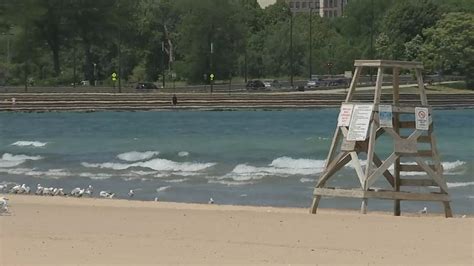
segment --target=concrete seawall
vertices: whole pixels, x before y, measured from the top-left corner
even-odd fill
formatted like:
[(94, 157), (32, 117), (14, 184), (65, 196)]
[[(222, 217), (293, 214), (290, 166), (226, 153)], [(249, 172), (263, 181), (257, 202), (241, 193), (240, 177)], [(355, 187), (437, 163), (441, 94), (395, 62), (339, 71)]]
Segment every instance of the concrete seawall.
[[(124, 93), (120, 94), (106, 93), (0, 93), (0, 111), (36, 112), (47, 111), (86, 111), (119, 110), (131, 111), (138, 110), (164, 110), (181, 109), (214, 110), (257, 109), (309, 108), (338, 107), (345, 99), (345, 94), (332, 94), (302, 93), (242, 93), (229, 95), (224, 93), (210, 94), (199, 93), (177, 94), (178, 100), (177, 107), (171, 104), (172, 93)], [(432, 94), (428, 96), (430, 106), (442, 108), (467, 108), (474, 107), (474, 94)], [(401, 104), (420, 105), (419, 95), (414, 94), (401, 94)], [(373, 102), (373, 95), (369, 93), (357, 94), (357, 101), (364, 102)], [(391, 95), (382, 95), (382, 102), (392, 103)]]

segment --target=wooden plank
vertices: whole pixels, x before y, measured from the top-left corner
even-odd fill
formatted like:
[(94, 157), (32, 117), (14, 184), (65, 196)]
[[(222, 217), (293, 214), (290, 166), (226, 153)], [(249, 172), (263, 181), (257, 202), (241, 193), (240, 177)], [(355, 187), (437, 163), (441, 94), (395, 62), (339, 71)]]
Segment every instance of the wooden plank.
[[(421, 167), (418, 165), (411, 165), (401, 164), (400, 167), (400, 171), (405, 172), (425, 172), (425, 170)], [(428, 166), (434, 170), (436, 169), (435, 166), (436, 165), (430, 165)]]
[(316, 186), (317, 187), (323, 187), (329, 178), (335, 173), (343, 167), (349, 162), (351, 157), (348, 153), (340, 153), (327, 169), (325, 171), (321, 176)]
[(383, 163), (381, 166), (368, 177), (367, 178), (367, 187), (370, 187), (377, 179), (380, 176), (386, 171), (387, 171), (390, 166), (395, 162), (395, 160), (399, 158), (399, 157), (396, 153), (392, 153)]
[(452, 210), (450, 206), (450, 202), (448, 201), (444, 201), (443, 203), (445, 211), (445, 216), (446, 218), (450, 218), (454, 216), (453, 215)]
[(332, 141), (331, 145), (326, 162), (325, 168), (327, 168), (329, 164), (333, 159), (335, 154), (336, 147), (340, 139), (340, 128), (338, 127), (336, 127), (334, 135)]
[(438, 187), (437, 183), (435, 182), (431, 179), (401, 179), (400, 182), (400, 186), (419, 186), (423, 187), (430, 186), (434, 186)]
[(434, 193), (417, 193), (405, 192), (383, 191), (377, 191), (379, 192), (371, 191), (367, 191), (364, 196), (368, 198), (373, 198), (393, 200), (398, 199), (398, 200), (421, 201), (450, 201), (450, 197), (448, 194)]
[(376, 84), (374, 98), (374, 104), (380, 104), (381, 100), (382, 88), (384, 75), (383, 72), (383, 68), (379, 66), (378, 70)]
[(416, 72), (417, 80), (420, 94), (421, 104), (424, 105), (428, 105), (428, 102), (426, 93), (423, 80), (422, 71), (421, 69), (417, 69), (415, 70)]
[(420, 62), (413, 62), (389, 60), (356, 60), (354, 65), (357, 67), (382, 67), (393, 68), (412, 69), (423, 69), (423, 64)]
[(358, 66), (355, 71), (354, 76), (351, 82), (350, 88), (346, 98), (346, 102), (350, 102), (353, 98), (359, 78), (363, 68), (362, 66)]
[[(393, 175), (388, 170), (383, 173), (383, 174), (386, 179), (390, 184), (393, 188), (395, 185), (395, 179)], [(374, 153), (374, 162), (377, 167), (380, 167), (383, 163), (378, 156)]]
[[(393, 90), (394, 88), (393, 97), (393, 103), (395, 107), (392, 107), (392, 109), (395, 109), (394, 114), (394, 124), (393, 131), (398, 137), (400, 134), (399, 124), (400, 118), (400, 113), (415, 113), (415, 107), (411, 106), (407, 107), (403, 107), (399, 106), (399, 101), (400, 95), (399, 91), (400, 69), (395, 67), (393, 70)], [(394, 182), (393, 187), (395, 192), (399, 192), (401, 183), (400, 176), (400, 156), (394, 163)], [(394, 200), (394, 216), (401, 216), (401, 207), (400, 200)], [(394, 139), (397, 140), (399, 137)], [(395, 143), (394, 146), (395, 149)]]
[(442, 192), (447, 193), (448, 189), (447, 185), (442, 176), (440, 176), (434, 171), (420, 158), (415, 158), (415, 160), (418, 164), (420, 166), (427, 172), (430, 177), (434, 179), (434, 180), (442, 190)]
[(317, 209), (319, 205), (320, 199), (321, 201), (321, 196), (315, 196), (313, 199), (312, 205), (310, 211), (311, 214), (315, 214), (317, 213)]
[(356, 152), (350, 152), (350, 155), (352, 159), (352, 161), (351, 161), (359, 179), (362, 188), (363, 187), (364, 187), (365, 180), (365, 176), (359, 160), (358, 156)]
[[(400, 69), (398, 68), (393, 68), (393, 101), (394, 105), (397, 105), (399, 103), (399, 99), (400, 93), (399, 93), (400, 75), (399, 77)], [(396, 108), (393, 108), (392, 106), (392, 110)], [(414, 114), (414, 109), (413, 112)]]
[[(431, 136), (419, 136), (417, 140), (420, 143), (431, 143)], [(410, 136), (401, 136), (401, 138), (405, 139), (409, 137)]]
[(358, 198), (362, 199), (367, 198), (372, 198), (392, 200), (397, 199), (401, 200), (418, 201), (437, 201), (450, 202), (450, 196), (446, 194), (436, 193), (419, 193), (405, 192), (383, 191), (365, 191), (358, 189), (359, 190), (339, 189), (321, 188), (317, 188), (313, 191), (315, 196), (333, 197), (354, 198)]
[(436, 168), (435, 168), (437, 173), (441, 176), (443, 176), (444, 173), (442, 164), (441, 163), (439, 153), (437, 147), (436, 136), (435, 138), (434, 134), (430, 133), (431, 143), (432, 154), (434, 163), (435, 163)]
[(368, 189), (369, 185), (367, 183), (369, 177), (372, 173), (373, 169), (373, 161), (375, 149), (376, 139), (376, 132), (378, 128), (377, 125), (376, 121), (372, 121), (372, 124), (370, 129), (369, 142), (367, 154), (366, 168), (365, 171), (365, 181), (363, 187), (364, 189)]
[(315, 196), (336, 197), (357, 198), (364, 198), (364, 191), (359, 189), (357, 190), (334, 189), (327, 188), (317, 188), (313, 191)]

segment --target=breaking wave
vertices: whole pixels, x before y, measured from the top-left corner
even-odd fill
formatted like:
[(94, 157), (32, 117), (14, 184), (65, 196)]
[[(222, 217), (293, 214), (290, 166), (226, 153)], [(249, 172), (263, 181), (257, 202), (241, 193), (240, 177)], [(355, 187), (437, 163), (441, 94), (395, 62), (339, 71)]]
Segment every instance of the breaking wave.
[(186, 151), (182, 151), (178, 153), (178, 156), (181, 157), (188, 157), (190, 153)]
[(146, 160), (153, 158), (155, 156), (159, 155), (159, 152), (157, 151), (148, 151), (144, 152), (132, 151), (133, 152), (128, 152), (120, 154), (116, 157), (119, 158), (121, 160), (130, 162), (134, 162)]
[(46, 146), (48, 144), (47, 142), (31, 141), (18, 141), (16, 142), (11, 144), (12, 146), (27, 147), (29, 146), (37, 148)]
[(124, 170), (135, 167), (148, 168), (156, 171), (160, 171), (171, 172), (183, 176), (187, 176), (194, 175), (194, 172), (198, 172), (214, 166), (217, 164), (215, 163), (203, 163), (181, 162), (177, 162), (165, 159), (156, 158), (148, 161), (132, 163), (133, 164), (117, 163), (108, 162), (106, 163), (89, 163), (83, 162), (82, 165), (87, 168), (97, 168), (117, 170)]
[(8, 168), (17, 166), (21, 164), (22, 164), (28, 160), (32, 160), (34, 161), (43, 159), (43, 157), (39, 156), (16, 155), (15, 155), (8, 153), (4, 153), (0, 159), (0, 168)]
[(447, 183), (448, 187), (451, 188), (465, 187), (472, 186), (474, 185), (474, 182), (459, 182), (455, 183)]
[[(299, 159), (295, 159), (288, 157), (281, 157), (272, 161), (268, 166), (260, 167), (254, 166), (247, 164), (239, 164), (229, 173), (221, 177), (213, 178), (219, 180), (230, 180), (240, 182), (244, 182), (263, 179), (268, 176), (274, 176), (285, 177), (297, 175), (304, 176), (314, 175), (322, 172), (325, 164), (325, 160)], [(232, 183), (229, 183), (230, 186)]]

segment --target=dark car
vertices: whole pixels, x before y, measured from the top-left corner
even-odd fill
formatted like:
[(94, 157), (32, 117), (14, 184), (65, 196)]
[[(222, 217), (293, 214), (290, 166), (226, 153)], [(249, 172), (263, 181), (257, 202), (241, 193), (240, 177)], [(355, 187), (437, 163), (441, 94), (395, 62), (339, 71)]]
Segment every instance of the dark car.
[(153, 83), (149, 82), (141, 82), (136, 85), (135, 89), (140, 90), (156, 90), (160, 89)]
[(246, 85), (247, 90), (252, 90), (265, 89), (266, 87), (264, 83), (262, 81), (258, 80), (250, 80), (252, 81), (248, 81)]

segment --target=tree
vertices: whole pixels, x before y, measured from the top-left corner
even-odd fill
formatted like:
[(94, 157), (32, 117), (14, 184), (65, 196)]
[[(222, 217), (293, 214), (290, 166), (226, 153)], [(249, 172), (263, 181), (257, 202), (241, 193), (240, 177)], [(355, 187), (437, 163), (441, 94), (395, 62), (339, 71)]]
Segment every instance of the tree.
[(422, 49), (422, 57), (426, 67), (434, 71), (441, 71), (445, 73), (453, 73), (457, 72), (466, 76), (467, 87), (474, 88), (474, 48), (472, 45), (474, 42), (474, 15), (471, 13), (463, 13), (447, 13), (435, 26), (425, 30), (424, 33), (426, 39)]
[(391, 8), (390, 8), (383, 20), (382, 31), (388, 38), (390, 44), (389, 51), (385, 51), (384, 54), (390, 55), (390, 59), (396, 59), (400, 60), (407, 59), (407, 55), (405, 53), (405, 43), (410, 41), (418, 35), (420, 35), (423, 39), (423, 29), (433, 26), (438, 21), (441, 16), (441, 12), (438, 6), (429, 0), (425, 0), (413, 1), (403, 0), (398, 2)]

